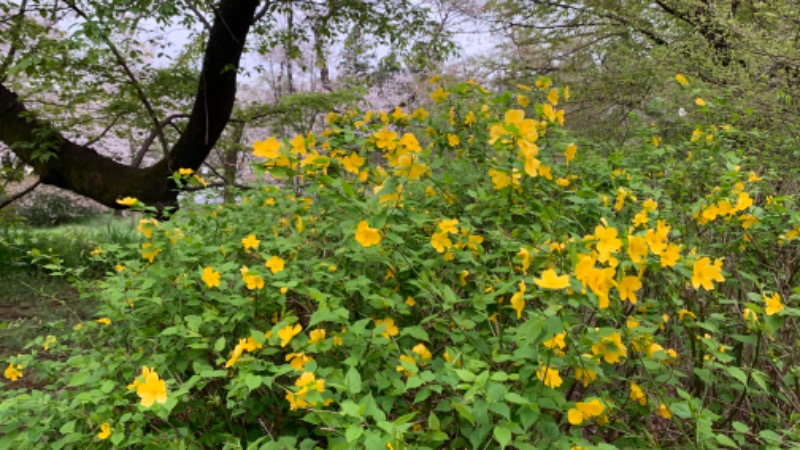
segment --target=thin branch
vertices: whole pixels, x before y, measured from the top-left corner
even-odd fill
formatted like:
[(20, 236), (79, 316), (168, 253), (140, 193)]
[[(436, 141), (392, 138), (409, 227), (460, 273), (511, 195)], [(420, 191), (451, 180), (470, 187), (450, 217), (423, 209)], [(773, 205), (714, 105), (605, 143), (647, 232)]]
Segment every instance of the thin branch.
[[(102, 32), (101, 37), (115, 57), (119, 65), (128, 78), (136, 93), (147, 112), (151, 120), (158, 131), (158, 137), (165, 155), (169, 151), (169, 147), (162, 129), (158, 127), (159, 121), (155, 109), (144, 92), (139, 81), (127, 63), (123, 55), (105, 34)], [(66, 3), (80, 16), (88, 22), (92, 22), (89, 16), (75, 4), (74, 0), (66, 0)]]
[(189, 118), (189, 114), (172, 114), (157, 124), (155, 129), (151, 131), (151, 132), (138, 151), (132, 161), (131, 166), (137, 169), (141, 164), (144, 157), (158, 134), (163, 133), (163, 128), (173, 123), (173, 120), (181, 118)]
[(116, 124), (122, 116), (122, 114), (115, 116), (111, 122), (99, 135), (85, 143), (84, 146), (89, 147), (93, 145), (102, 139)]
[(255, 14), (252, 23), (254, 24), (264, 17), (272, 5), (272, 1), (270, 0), (266, 0), (264, 4), (260, 10)]
[(7, 70), (13, 61), (17, 51), (17, 44), (19, 43), (20, 37), (19, 29), (21, 26), (27, 7), (27, 0), (22, 0), (18, 13), (11, 19), (14, 21), (11, 27), (8, 31), (9, 35), (13, 36), (8, 53), (0, 65), (0, 82), (4, 82), (7, 75)]
[(41, 184), (41, 180), (37, 180), (36, 182), (27, 188), (1, 201), (0, 202), (0, 209), (2, 209), (21, 198), (30, 193), (34, 190)]
[(194, 4), (191, 0), (184, 0), (184, 2), (187, 6), (202, 23), (206, 29), (210, 31), (212, 26), (210, 22), (203, 16), (201, 12)]

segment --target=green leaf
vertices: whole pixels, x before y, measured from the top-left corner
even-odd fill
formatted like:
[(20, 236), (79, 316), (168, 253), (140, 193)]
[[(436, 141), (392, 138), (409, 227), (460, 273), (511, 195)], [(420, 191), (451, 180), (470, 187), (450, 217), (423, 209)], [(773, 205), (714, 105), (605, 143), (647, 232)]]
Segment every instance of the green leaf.
[(511, 441), (512, 437), (512, 433), (508, 428), (501, 426), (495, 426), (493, 433), (494, 437), (500, 445), (501, 448), (505, 448)]
[(737, 367), (726, 367), (725, 371), (734, 378), (741, 382), (745, 387), (747, 384), (747, 376), (744, 371)]
[(737, 443), (727, 436), (722, 434), (716, 434), (715, 439), (720, 445), (733, 448), (739, 448), (739, 445)]
[(350, 394), (359, 394), (362, 390), (362, 379), (360, 373), (352, 366), (348, 371), (345, 376), (345, 382), (347, 389)]
[(358, 439), (364, 434), (364, 430), (361, 426), (357, 425), (352, 425), (347, 428), (345, 435), (346, 441), (352, 443)]

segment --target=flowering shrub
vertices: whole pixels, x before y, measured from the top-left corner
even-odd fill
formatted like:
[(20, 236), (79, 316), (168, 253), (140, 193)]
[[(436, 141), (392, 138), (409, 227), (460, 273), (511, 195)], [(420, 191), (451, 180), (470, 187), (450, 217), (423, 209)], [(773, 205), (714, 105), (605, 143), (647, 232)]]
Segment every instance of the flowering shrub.
[[(767, 182), (739, 168), (749, 162), (729, 149), (730, 127), (701, 128), (689, 139), (668, 145), (645, 129), (639, 142), (607, 154), (602, 146), (576, 142), (561, 127), (570, 90), (542, 81), (496, 97), (473, 82), (435, 90), (431, 110), (330, 114), (325, 132), (283, 140), (271, 136), (254, 144), (259, 169), (270, 182), (241, 193), (240, 204), (189, 206), (164, 223), (146, 218), (138, 225), (143, 241), (135, 246), (113, 246), (94, 256), (116, 266), (93, 294), (103, 303), (97, 319), (31, 344), (30, 353), (9, 358), (0, 416), (0, 443), (51, 448), (96, 446), (102, 439), (119, 446), (243, 448), (440, 448), (589, 448), (782, 446), (800, 440), (796, 424), (798, 356), (793, 330), (796, 245), (800, 229), (792, 198), (766, 197)], [(189, 182), (189, 171), (175, 174), (177, 182)], [(120, 200), (144, 209), (132, 198)]]

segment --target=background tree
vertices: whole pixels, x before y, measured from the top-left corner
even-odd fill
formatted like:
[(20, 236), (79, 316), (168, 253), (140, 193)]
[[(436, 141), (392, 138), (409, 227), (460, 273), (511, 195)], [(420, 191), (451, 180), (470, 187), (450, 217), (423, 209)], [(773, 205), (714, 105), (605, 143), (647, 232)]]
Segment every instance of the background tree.
[[(332, 0), (299, 3), (288, 1), (223, 0), (215, 5), (175, 1), (119, 3), (111, 1), (96, 2), (27, 0), (20, 3), (0, 1), (0, 44), (4, 51), (0, 68), (0, 141), (39, 175), (41, 182), (68, 189), (112, 207), (118, 207), (115, 200), (128, 195), (157, 206), (175, 206), (177, 193), (167, 177), (178, 168), (199, 168), (227, 126), (236, 101), (237, 76), (242, 70), (242, 56), (267, 51), (281, 42), (291, 59), (302, 42), (314, 42), (319, 49), (340, 33), (356, 25), (379, 41), (401, 48), (423, 33), (429, 24), (425, 10), (408, 1), (374, 1)], [(154, 143), (162, 155), (157, 162), (143, 168), (109, 155), (104, 138), (118, 132), (119, 124), (146, 123), (149, 129), (137, 155), (146, 153)], [(192, 51), (175, 61), (173, 55), (180, 52), (164, 34), (177, 27), (184, 30), (186, 46), (198, 50), (202, 62), (186, 71), (173, 71), (165, 61), (180, 66), (192, 60)], [(274, 25), (288, 14), (294, 23), (284, 32), (276, 32)], [(194, 87), (190, 95), (169, 90), (173, 83)]]

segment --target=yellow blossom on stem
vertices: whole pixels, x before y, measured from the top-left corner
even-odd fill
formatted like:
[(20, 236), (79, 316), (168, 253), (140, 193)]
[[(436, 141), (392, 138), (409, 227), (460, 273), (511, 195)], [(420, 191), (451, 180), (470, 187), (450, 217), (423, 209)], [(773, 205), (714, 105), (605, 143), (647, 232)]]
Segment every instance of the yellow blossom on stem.
[(638, 402), (640, 405), (645, 406), (647, 402), (647, 398), (644, 392), (638, 384), (631, 382), (630, 385), (630, 396), (631, 400)]
[(12, 381), (16, 381), (23, 376), (22, 371), (22, 366), (13, 363), (9, 363), (9, 366), (5, 369), (4, 373), (4, 377)]
[(362, 220), (358, 225), (355, 235), (356, 241), (364, 247), (368, 247), (379, 244), (381, 240), (381, 236), (379, 231), (375, 228), (371, 228), (366, 220)]
[(688, 79), (682, 74), (679, 73), (675, 75), (675, 79), (679, 84), (683, 86), (687, 86), (689, 83)]
[(588, 402), (577, 402), (575, 408), (570, 409), (568, 412), (568, 421), (573, 425), (579, 425), (586, 420), (602, 415), (605, 409), (605, 405), (597, 399), (594, 399)]
[(124, 206), (131, 206), (137, 203), (138, 201), (139, 200), (133, 197), (125, 197), (121, 199), (117, 199), (116, 202), (117, 203)]
[(622, 342), (620, 333), (615, 332), (610, 335), (603, 337), (599, 343), (592, 345), (592, 352), (596, 355), (600, 355), (607, 363), (612, 364), (620, 362), (621, 358), (627, 357), (627, 349)]
[(591, 382), (597, 379), (598, 375), (596, 372), (590, 369), (580, 368), (580, 367), (575, 369), (574, 375), (575, 379), (582, 383), (584, 387), (588, 386)]
[(396, 336), (399, 332), (399, 328), (395, 324), (393, 319), (388, 317), (383, 320), (375, 320), (375, 326), (378, 327), (385, 324), (385, 329), (382, 333), (383, 336), (388, 339), (392, 336)]
[(563, 289), (569, 287), (570, 283), (570, 278), (568, 274), (558, 276), (557, 272), (553, 269), (547, 269), (542, 273), (541, 278), (534, 278), (534, 283), (538, 286), (545, 289)]
[(716, 259), (713, 265), (711, 263), (709, 257), (703, 257), (694, 263), (693, 268), (692, 285), (695, 289), (702, 288), (709, 291), (714, 289), (713, 281), (722, 282), (726, 281), (722, 274), (722, 259)]
[(575, 158), (577, 151), (577, 147), (573, 142), (566, 147), (564, 154), (566, 159), (566, 163), (568, 164)]
[(278, 331), (278, 336), (281, 340), (280, 347), (286, 347), (295, 335), (299, 334), (302, 330), (302, 327), (299, 323), (294, 325), (288, 325)]
[(324, 340), (326, 336), (326, 330), (324, 329), (314, 329), (316, 330), (312, 330), (309, 334), (309, 339), (308, 343), (311, 344), (318, 342), (320, 342)]
[(270, 269), (270, 270), (274, 275), (284, 270), (285, 266), (285, 260), (278, 256), (272, 255), (269, 260), (265, 261), (265, 266)]
[(254, 234), (251, 234), (241, 240), (241, 241), (245, 251), (247, 252), (251, 249), (257, 249), (260, 243), (260, 241), (256, 238)]
[(413, 352), (419, 355), (422, 360), (430, 360), (432, 359), (432, 355), (430, 351), (424, 344), (420, 343), (418, 344), (412, 348), (412, 352)]
[(516, 312), (518, 320), (520, 319), (522, 314), (522, 310), (524, 309), (525, 303), (524, 297), (526, 289), (526, 285), (524, 281), (520, 281), (519, 286), (519, 291), (514, 294), (510, 300), (510, 303), (512, 307)]
[(784, 309), (784, 305), (781, 300), (781, 296), (777, 293), (775, 293), (771, 296), (764, 295), (763, 297), (766, 304), (765, 313), (769, 316), (776, 314), (780, 312)]
[(101, 425), (100, 429), (101, 431), (97, 434), (97, 438), (101, 440), (105, 440), (106, 439), (112, 434), (112, 430), (110, 425), (108, 422), (105, 422)]
[(447, 232), (443, 231), (442, 232), (434, 233), (431, 237), (431, 246), (439, 253), (443, 253), (453, 245), (451, 240), (449, 238)]
[(202, 281), (210, 288), (213, 287), (220, 287), (220, 277), (221, 277), (220, 273), (215, 271), (212, 267), (208, 266), (210, 267), (205, 267), (201, 276)]
[(658, 413), (665, 419), (669, 419), (673, 416), (666, 404), (662, 403), (661, 403), (658, 408)]
[(142, 373), (128, 389), (135, 388), (137, 394), (141, 400), (141, 405), (145, 407), (150, 407), (156, 402), (163, 404), (167, 401), (166, 385), (164, 381), (160, 379), (156, 371), (143, 366)]
[(632, 304), (637, 304), (637, 298), (635, 292), (642, 288), (642, 283), (639, 277), (635, 276), (627, 276), (617, 284), (617, 288), (619, 292), (621, 300), (628, 300)]
[(560, 386), (563, 382), (563, 381), (559, 374), (558, 370), (552, 368), (545, 365), (536, 371), (537, 378), (543, 382), (547, 386), (554, 389)]

